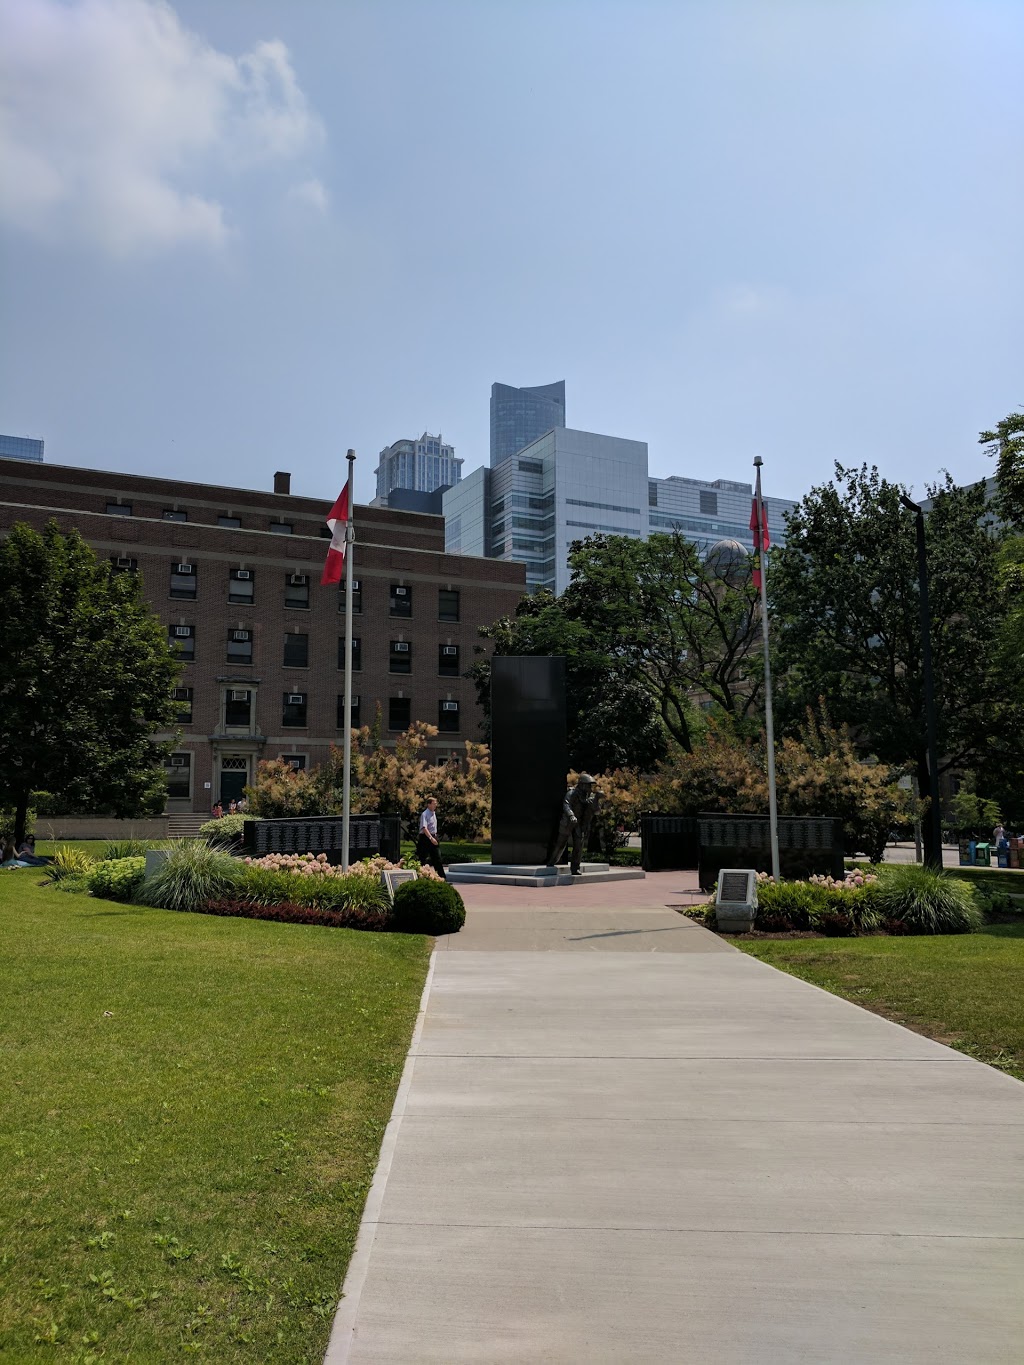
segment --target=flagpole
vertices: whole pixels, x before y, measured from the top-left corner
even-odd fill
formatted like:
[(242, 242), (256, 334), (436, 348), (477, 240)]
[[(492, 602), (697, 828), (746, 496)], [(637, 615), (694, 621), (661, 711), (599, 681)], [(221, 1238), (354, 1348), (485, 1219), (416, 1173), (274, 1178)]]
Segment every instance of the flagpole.
[(766, 525), (761, 486), (762, 457), (756, 456), (753, 461), (756, 471), (756, 503), (758, 528), (757, 532), (760, 573), (760, 592), (764, 661), (765, 713), (772, 875), (776, 881), (780, 881), (780, 872), (773, 713), (767, 601), (767, 568), (764, 545), (764, 530)]
[(346, 456), (348, 463), (348, 518), (345, 529), (346, 552), (345, 559), (345, 632), (343, 761), (342, 870), (347, 873), (349, 866), (351, 797), (351, 726), (352, 704), (352, 641), (353, 619), (353, 549), (355, 540), (354, 521), (354, 476), (355, 450), (349, 449)]

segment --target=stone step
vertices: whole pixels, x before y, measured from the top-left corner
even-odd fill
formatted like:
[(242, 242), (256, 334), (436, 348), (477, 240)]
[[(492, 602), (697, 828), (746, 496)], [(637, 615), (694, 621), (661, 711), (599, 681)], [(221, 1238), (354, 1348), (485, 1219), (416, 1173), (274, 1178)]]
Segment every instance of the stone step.
[(457, 883), (472, 883), (492, 885), (512, 885), (542, 887), (596, 884), (603, 884), (618, 881), (644, 879), (645, 873), (639, 868), (612, 868), (606, 863), (584, 863), (580, 874), (572, 876), (568, 866), (500, 865), (478, 863), (451, 864), (445, 869), (450, 882)]

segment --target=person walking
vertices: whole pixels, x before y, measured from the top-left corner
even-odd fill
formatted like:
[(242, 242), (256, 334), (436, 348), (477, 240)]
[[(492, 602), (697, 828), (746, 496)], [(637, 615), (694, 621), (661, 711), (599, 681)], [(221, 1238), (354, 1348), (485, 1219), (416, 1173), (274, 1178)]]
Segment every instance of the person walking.
[(417, 855), (421, 865), (429, 863), (442, 879), (447, 880), (440, 854), (437, 833), (437, 798), (429, 797), (419, 819), (417, 846)]

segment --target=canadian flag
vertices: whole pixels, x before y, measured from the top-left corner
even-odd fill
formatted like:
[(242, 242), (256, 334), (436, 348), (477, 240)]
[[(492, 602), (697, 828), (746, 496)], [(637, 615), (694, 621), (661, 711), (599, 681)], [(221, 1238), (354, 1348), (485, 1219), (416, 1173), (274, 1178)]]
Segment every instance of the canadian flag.
[(341, 583), (345, 560), (345, 537), (347, 524), (349, 520), (349, 493), (347, 483), (327, 516), (326, 521), (332, 533), (332, 539), (327, 555), (321, 579), (321, 585)]
[(762, 503), (762, 512), (763, 524), (759, 523), (758, 508), (758, 501), (756, 497), (752, 501), (752, 508), (750, 522), (750, 529), (753, 533), (753, 546), (756, 559), (753, 574), (753, 584), (759, 590), (761, 586), (760, 550), (767, 551), (770, 547), (770, 539), (767, 518), (767, 512)]

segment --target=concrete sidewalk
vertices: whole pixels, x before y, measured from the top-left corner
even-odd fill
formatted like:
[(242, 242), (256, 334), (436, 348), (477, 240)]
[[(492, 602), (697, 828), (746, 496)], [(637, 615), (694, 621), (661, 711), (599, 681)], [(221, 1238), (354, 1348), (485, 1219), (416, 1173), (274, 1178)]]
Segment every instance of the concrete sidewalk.
[(1018, 1362), (1024, 1353), (1024, 1085), (748, 957), (662, 905), (679, 902), (684, 873), (617, 885), (625, 904), (588, 906), (587, 887), (550, 893), (469, 887), (467, 929), (440, 943), (328, 1352), (327, 1362), (696, 1362), (763, 1365), (767, 1362)]

